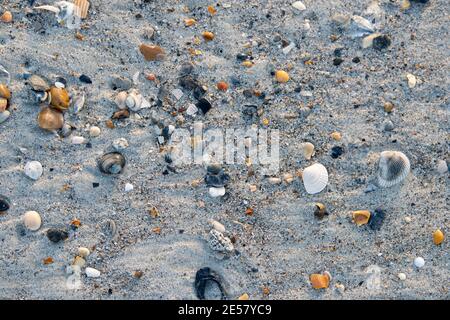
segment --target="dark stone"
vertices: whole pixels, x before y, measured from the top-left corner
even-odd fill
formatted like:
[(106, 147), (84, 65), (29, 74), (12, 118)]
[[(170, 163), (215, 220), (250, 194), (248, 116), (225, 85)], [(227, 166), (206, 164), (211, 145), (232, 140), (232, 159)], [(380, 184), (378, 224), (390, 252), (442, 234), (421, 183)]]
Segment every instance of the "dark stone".
[(1, 195), (0, 196), (0, 212), (4, 212), (9, 210), (11, 206), (11, 202), (9, 198), (5, 196)]
[(222, 172), (221, 173), (217, 175), (207, 174), (205, 177), (205, 181), (208, 187), (214, 187), (219, 188), (224, 186), (229, 183), (230, 177), (227, 173)]
[(170, 163), (174, 162), (173, 161), (170, 155), (168, 154), (167, 153), (164, 157), (165, 162), (170, 164)]
[(373, 48), (380, 51), (390, 46), (391, 42), (390, 37), (386, 35), (381, 35), (373, 39)]
[(96, 182), (93, 183), (93, 188), (95, 188), (99, 187), (100, 184)]
[(376, 231), (380, 230), (385, 218), (385, 213), (382, 209), (378, 208), (373, 212), (371, 213), (368, 224), (369, 228)]
[(413, 2), (423, 3), (422, 4), (428, 3), (429, 0), (410, 0)]
[(202, 114), (206, 114), (212, 107), (211, 103), (206, 99), (204, 98), (202, 98), (197, 102), (196, 107), (199, 109), (204, 113)]
[(257, 115), (257, 113), (258, 107), (255, 105), (245, 105), (243, 111), (242, 110), (245, 119), (246, 117), (246, 120), (250, 120)]
[(79, 78), (80, 81), (84, 83), (91, 84), (92, 84), (92, 80), (90, 79), (91, 78), (85, 75), (83, 73)]
[(337, 57), (341, 57), (342, 55), (342, 51), (345, 49), (343, 48), (336, 48), (334, 51), (334, 56)]
[(253, 95), (253, 91), (250, 89), (247, 89), (243, 90), (243, 95), (247, 98), (251, 98)]
[(197, 297), (201, 300), (205, 300), (205, 292), (206, 286), (208, 282), (214, 282), (220, 290), (221, 294), (221, 299), (223, 300), (227, 299), (227, 294), (222, 284), (222, 280), (219, 274), (213, 270), (208, 267), (204, 267), (197, 271), (194, 284)]
[(340, 156), (344, 153), (344, 151), (343, 147), (339, 146), (334, 146), (333, 148), (332, 146), (331, 153), (331, 157), (334, 159), (338, 158)]
[(112, 76), (109, 80), (109, 84), (112, 90), (119, 90), (124, 91), (128, 90), (131, 88), (132, 84), (131, 80), (125, 78), (120, 76)]
[(205, 95), (207, 91), (206, 87), (205, 87), (201, 85), (197, 85), (193, 90), (193, 95), (195, 99), (199, 100)]
[(170, 128), (167, 126), (163, 128), (162, 131), (162, 136), (166, 139), (164, 140), (169, 140), (170, 138)]
[(207, 168), (207, 173), (216, 175), (220, 173), (222, 170), (222, 169), (219, 165), (211, 164), (213, 165), (208, 165)]
[(68, 237), (68, 232), (64, 230), (54, 228), (50, 228), (47, 232), (47, 236), (49, 240), (55, 243), (66, 240)]
[(335, 58), (333, 61), (333, 65), (335, 66), (339, 66), (344, 60), (341, 58)]
[(360, 58), (358, 57), (354, 57), (352, 60), (352, 62), (357, 63), (361, 62), (360, 61)]
[(65, 79), (61, 77), (57, 77), (55, 81), (55, 83), (58, 82), (62, 83), (65, 87), (67, 84), (67, 83), (66, 79)]
[(242, 61), (248, 60), (252, 58), (251, 57), (245, 54), (239, 53), (236, 55), (236, 59)]

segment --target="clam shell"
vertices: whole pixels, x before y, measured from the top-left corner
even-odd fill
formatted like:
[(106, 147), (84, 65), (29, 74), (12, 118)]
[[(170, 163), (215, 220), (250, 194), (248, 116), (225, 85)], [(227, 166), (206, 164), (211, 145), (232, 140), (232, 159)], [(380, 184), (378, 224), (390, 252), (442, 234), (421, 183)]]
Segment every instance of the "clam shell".
[(117, 105), (119, 109), (126, 109), (127, 107), (126, 102), (128, 95), (126, 91), (122, 91), (118, 93), (114, 100)]
[(406, 178), (409, 173), (410, 169), (410, 162), (406, 155), (401, 152), (395, 151), (383, 151), (380, 155), (378, 166), (378, 185), (383, 188), (390, 187), (400, 183)]
[(41, 218), (38, 212), (34, 211), (28, 211), (24, 214), (23, 218), (23, 222), (26, 228), (32, 231), (35, 231), (39, 229), (42, 223)]
[(59, 112), (48, 107), (44, 107), (40, 112), (38, 116), (38, 124), (40, 128), (51, 131), (60, 129), (63, 127), (64, 121), (63, 115)]
[(35, 75), (32, 75), (28, 80), (29, 83), (34, 91), (46, 91), (50, 89), (50, 85), (44, 79), (39, 76)]
[(80, 18), (85, 19), (87, 16), (88, 10), (90, 6), (90, 3), (86, 0), (74, 0), (75, 8), (75, 14), (79, 16)]
[(11, 93), (8, 87), (4, 84), (0, 84), (0, 97), (3, 98), (7, 99), (8, 101), (11, 97)]
[(307, 193), (311, 194), (315, 194), (320, 192), (327, 186), (328, 180), (328, 173), (326, 168), (320, 163), (316, 163), (304, 169), (302, 176), (304, 185)]
[(116, 152), (110, 152), (112, 153), (107, 153), (105, 154), (99, 159), (98, 164), (100, 171), (107, 174), (118, 174), (122, 172), (124, 167), (126, 163), (125, 157), (120, 153)]
[(50, 105), (54, 108), (58, 110), (63, 111), (67, 110), (69, 108), (70, 100), (69, 96), (66, 90), (63, 88), (52, 87), (49, 92), (49, 99)]

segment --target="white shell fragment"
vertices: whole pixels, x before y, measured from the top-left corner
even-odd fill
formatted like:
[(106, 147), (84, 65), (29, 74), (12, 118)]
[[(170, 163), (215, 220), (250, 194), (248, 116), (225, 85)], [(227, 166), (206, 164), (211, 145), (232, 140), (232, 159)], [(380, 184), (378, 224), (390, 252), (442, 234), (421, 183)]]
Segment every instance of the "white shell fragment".
[(381, 35), (380, 33), (373, 33), (363, 38), (362, 43), (362, 48), (365, 49), (373, 46), (373, 40), (377, 37)]
[(373, 26), (371, 22), (370, 22), (366, 19), (360, 16), (355, 15), (351, 17), (350, 31), (350, 35), (352, 38), (356, 38), (365, 36), (374, 32), (375, 31)]
[(417, 81), (416, 77), (412, 74), (407, 74), (406, 76), (408, 83), (408, 87), (411, 89), (415, 87), (417, 83)]
[(34, 180), (38, 180), (40, 178), (43, 173), (43, 169), (41, 163), (37, 161), (31, 161), (26, 163), (24, 170), (25, 175)]
[(115, 150), (120, 151), (124, 150), (125, 149), (129, 146), (128, 141), (124, 138), (120, 138), (115, 140), (114, 141), (112, 145)]
[(88, 266), (85, 270), (86, 276), (91, 278), (95, 278), (100, 276), (101, 272), (99, 270), (89, 267)]
[(71, 143), (77, 145), (83, 144), (86, 143), (87, 140), (84, 137), (80, 136), (73, 136), (71, 140)]
[(407, 277), (405, 273), (398, 273), (398, 278), (402, 281), (406, 280)]
[(222, 233), (214, 229), (210, 231), (209, 236), (208, 243), (211, 249), (214, 251), (222, 253), (230, 253), (234, 251), (234, 247), (231, 241), (228, 237), (225, 237)]
[(209, 222), (214, 229), (221, 233), (225, 233), (226, 229), (225, 229), (224, 225), (215, 220), (210, 219)]
[(409, 173), (410, 169), (410, 162), (406, 155), (401, 152), (395, 151), (383, 151), (380, 155), (378, 166), (378, 185), (383, 188), (390, 187), (400, 183), (406, 178)]
[(127, 108), (126, 104), (126, 100), (128, 95), (126, 91), (122, 91), (118, 93), (114, 100), (119, 109), (125, 109)]
[(446, 161), (441, 159), (437, 161), (437, 165), (436, 169), (439, 174), (445, 174), (448, 170), (448, 166)]
[(32, 231), (35, 231), (39, 229), (42, 223), (41, 218), (38, 212), (34, 211), (28, 211), (24, 214), (23, 221), (23, 222), (26, 228)]
[(304, 169), (302, 177), (304, 186), (308, 194), (315, 194), (320, 192), (327, 186), (328, 180), (328, 173), (326, 167), (319, 163), (317, 163)]
[(134, 186), (130, 183), (126, 183), (125, 186), (124, 190), (126, 191), (124, 192), (129, 192), (133, 190), (134, 188)]
[(302, 143), (301, 146), (302, 151), (305, 158), (305, 159), (310, 160), (313, 155), (314, 157), (315, 152), (315, 148), (313, 144), (309, 142), (304, 142), (306, 143)]
[(306, 10), (306, 7), (304, 3), (300, 1), (294, 1), (296, 2), (292, 3), (292, 7), (300, 11), (302, 11)]
[(85, 96), (86, 95), (82, 94), (76, 98), (73, 104), (73, 109), (75, 114), (79, 113), (81, 111), (85, 104)]
[(218, 188), (214, 187), (210, 187), (209, 190), (209, 192), (210, 196), (215, 197), (219, 197), (224, 196), (226, 191), (224, 187), (220, 187)]
[(425, 260), (421, 257), (416, 257), (414, 260), (414, 265), (418, 268), (422, 268), (425, 264)]
[(89, 131), (89, 135), (92, 137), (98, 137), (100, 135), (101, 131), (101, 129), (100, 128), (96, 126), (91, 126), (93, 127), (90, 127)]

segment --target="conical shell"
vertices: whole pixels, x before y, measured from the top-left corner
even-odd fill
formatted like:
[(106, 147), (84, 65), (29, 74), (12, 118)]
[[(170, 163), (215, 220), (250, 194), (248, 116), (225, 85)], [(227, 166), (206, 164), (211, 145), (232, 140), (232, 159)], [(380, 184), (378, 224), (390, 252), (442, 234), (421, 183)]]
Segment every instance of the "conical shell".
[(51, 131), (60, 129), (63, 127), (64, 121), (63, 115), (59, 112), (48, 107), (44, 107), (40, 112), (38, 116), (38, 123), (40, 128)]
[(304, 185), (307, 193), (311, 194), (315, 194), (321, 192), (326, 186), (328, 182), (328, 173), (326, 168), (320, 163), (317, 163), (304, 169), (302, 176)]
[(407, 176), (410, 170), (410, 162), (406, 155), (401, 152), (395, 151), (383, 151), (380, 155), (378, 166), (378, 185), (383, 188), (390, 187), (399, 183), (403, 181)]

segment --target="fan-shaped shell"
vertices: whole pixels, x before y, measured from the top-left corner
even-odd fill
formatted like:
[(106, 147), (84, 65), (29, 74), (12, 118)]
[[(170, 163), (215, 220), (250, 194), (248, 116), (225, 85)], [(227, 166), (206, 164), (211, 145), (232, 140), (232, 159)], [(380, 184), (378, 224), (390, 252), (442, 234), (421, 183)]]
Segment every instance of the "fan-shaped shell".
[(404, 180), (407, 176), (410, 170), (410, 162), (406, 155), (401, 152), (395, 151), (383, 151), (380, 155), (378, 166), (378, 185), (383, 188), (392, 186), (398, 184)]
[(64, 121), (63, 115), (59, 112), (48, 107), (44, 107), (40, 112), (38, 116), (38, 124), (40, 128), (51, 131), (60, 129), (63, 127)]
[(63, 111), (67, 110), (69, 108), (70, 100), (69, 96), (66, 90), (63, 88), (52, 87), (48, 93), (49, 93), (49, 99), (50, 105), (54, 108), (58, 110)]
[(124, 157), (121, 153), (115, 152), (110, 152), (112, 153), (107, 153), (102, 156), (99, 160), (98, 165), (101, 172), (109, 174), (117, 174), (122, 172), (125, 165), (126, 161)]
[(302, 177), (303, 181), (306, 191), (310, 194), (315, 194), (321, 192), (326, 186), (328, 182), (328, 173), (326, 168), (320, 163), (315, 164), (310, 166), (304, 169)]

